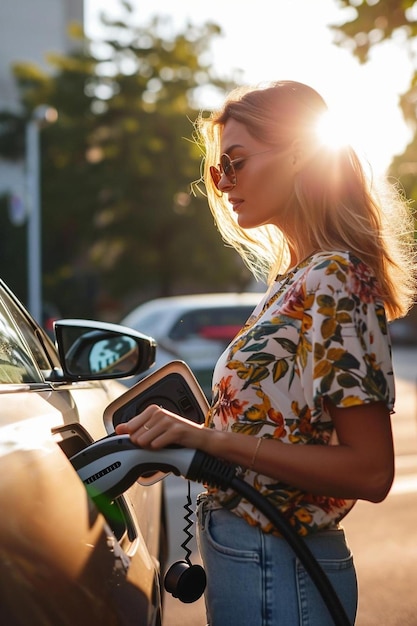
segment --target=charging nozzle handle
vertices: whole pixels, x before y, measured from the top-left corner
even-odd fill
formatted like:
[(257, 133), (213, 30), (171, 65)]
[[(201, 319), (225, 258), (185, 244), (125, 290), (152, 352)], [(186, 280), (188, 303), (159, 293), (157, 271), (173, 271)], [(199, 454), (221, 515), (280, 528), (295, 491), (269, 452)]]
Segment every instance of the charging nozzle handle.
[(226, 463), (199, 450), (175, 447), (170, 447), (159, 450), (142, 449), (133, 443), (128, 435), (111, 435), (95, 442), (71, 457), (71, 461), (79, 476), (84, 483), (91, 497), (113, 499), (119, 496), (131, 486), (139, 477), (161, 472), (166, 474), (171, 473), (196, 482), (204, 482), (212, 486), (227, 489), (236, 475), (236, 467)]
[(183, 474), (184, 478), (196, 482), (205, 483), (211, 486), (225, 490), (229, 488), (232, 484), (237, 475), (238, 470), (237, 466), (233, 465), (213, 456), (207, 454), (199, 450), (195, 450), (191, 463), (186, 474)]
[(121, 495), (140, 477), (159, 472), (184, 476), (187, 474), (195, 455), (195, 450), (183, 448), (166, 448), (156, 451), (140, 448), (132, 443), (128, 435), (116, 435), (103, 438), (93, 443), (73, 456), (70, 460), (81, 479), (84, 483), (90, 496), (94, 499), (101, 498), (113, 499)]

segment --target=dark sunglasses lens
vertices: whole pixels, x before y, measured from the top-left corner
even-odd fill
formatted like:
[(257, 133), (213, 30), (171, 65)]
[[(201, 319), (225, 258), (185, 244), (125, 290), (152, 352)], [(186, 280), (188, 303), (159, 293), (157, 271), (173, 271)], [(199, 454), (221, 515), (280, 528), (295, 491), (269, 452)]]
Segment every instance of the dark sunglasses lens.
[(210, 169), (210, 174), (214, 184), (217, 189), (220, 181), (222, 175), (218, 168), (214, 166), (211, 166)]
[(226, 177), (230, 182), (230, 178), (234, 176), (234, 170), (232, 162), (230, 158), (227, 154), (222, 154), (220, 160), (220, 164), (223, 171)]
[(232, 186), (236, 185), (236, 174), (233, 163), (228, 154), (222, 154), (220, 158), (220, 166), (224, 174), (228, 181)]

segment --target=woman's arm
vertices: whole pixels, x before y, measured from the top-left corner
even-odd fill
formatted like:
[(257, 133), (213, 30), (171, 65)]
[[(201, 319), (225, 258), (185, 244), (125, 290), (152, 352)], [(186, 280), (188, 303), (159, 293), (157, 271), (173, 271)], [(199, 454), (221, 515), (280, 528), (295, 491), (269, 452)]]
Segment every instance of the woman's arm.
[(204, 428), (154, 405), (147, 407), (144, 412), (129, 421), (116, 427), (117, 434), (129, 434), (133, 442), (144, 448), (159, 449), (172, 444), (178, 444), (188, 448), (194, 448), (236, 464), (252, 468), (257, 472), (292, 485), (312, 494), (345, 499), (362, 499), (377, 502), (382, 501), (388, 493), (394, 477), (394, 454), (389, 409), (381, 402), (341, 409), (327, 403), (327, 409), (334, 423), (338, 441), (338, 445), (307, 445), (287, 444), (277, 440), (263, 439), (257, 450), (255, 462), (253, 462), (258, 441), (256, 437)]

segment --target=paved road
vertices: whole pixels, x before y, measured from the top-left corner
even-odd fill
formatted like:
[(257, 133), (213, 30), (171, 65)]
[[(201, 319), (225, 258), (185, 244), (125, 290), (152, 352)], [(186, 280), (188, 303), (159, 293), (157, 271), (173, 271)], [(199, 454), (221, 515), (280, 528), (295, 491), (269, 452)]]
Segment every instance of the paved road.
[[(358, 502), (344, 523), (349, 542), (354, 553), (359, 582), (359, 608), (356, 626), (417, 626), (417, 349), (396, 348), (394, 350), (394, 366), (397, 388), (396, 412), (392, 419), (396, 453), (396, 476), (393, 487), (388, 497), (383, 503), (377, 504)], [(181, 531), (188, 484), (181, 479), (168, 479), (171, 496), (169, 506), (174, 522), (174, 527), (171, 534), (171, 561), (184, 558), (184, 550), (180, 547), (186, 536)], [(193, 604), (184, 604), (168, 595), (165, 605), (163, 626), (202, 626), (206, 624), (204, 613), (204, 602), (200, 600)], [(194, 549), (192, 561), (199, 562), (194, 540), (190, 545)], [(193, 498), (200, 488), (198, 485), (192, 485)]]

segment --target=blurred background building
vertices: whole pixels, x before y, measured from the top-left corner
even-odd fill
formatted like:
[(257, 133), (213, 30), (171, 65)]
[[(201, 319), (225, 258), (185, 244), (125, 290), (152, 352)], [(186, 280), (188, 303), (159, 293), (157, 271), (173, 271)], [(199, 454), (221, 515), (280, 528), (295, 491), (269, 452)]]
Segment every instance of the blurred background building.
[[(73, 43), (68, 36), (69, 25), (73, 22), (84, 24), (84, 0), (14, 0), (0, 2), (0, 110), (19, 112), (19, 104), (17, 91), (13, 75), (13, 64), (20, 62), (32, 62), (46, 69), (47, 65), (46, 59), (49, 52), (60, 53), (68, 52)], [(0, 195), (5, 194), (11, 195), (15, 198), (17, 203), (24, 198), (24, 163), (11, 162), (0, 158)]]

